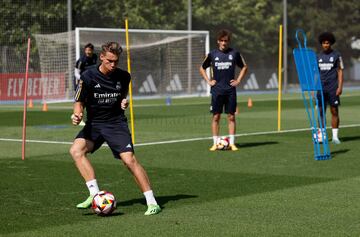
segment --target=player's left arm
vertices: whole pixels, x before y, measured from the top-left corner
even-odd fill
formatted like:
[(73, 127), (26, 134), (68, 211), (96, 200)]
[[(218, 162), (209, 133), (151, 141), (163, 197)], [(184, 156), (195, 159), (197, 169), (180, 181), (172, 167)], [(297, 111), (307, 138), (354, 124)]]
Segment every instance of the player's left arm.
[(230, 81), (230, 85), (234, 87), (238, 86), (243, 78), (244, 78), (248, 69), (248, 67), (244, 59), (240, 54), (241, 53), (237, 53), (236, 56), (236, 62), (237, 66), (241, 68), (240, 72), (237, 78)]
[(342, 94), (343, 84), (343, 72), (344, 66), (343, 61), (341, 57), (341, 55), (338, 60), (339, 60), (338, 63), (337, 75), (338, 83), (338, 87), (336, 93), (337, 96), (340, 96)]
[(123, 98), (121, 101), (121, 108), (122, 110), (126, 110), (129, 105), (129, 100), (128, 102), (127, 98)]
[(126, 110), (128, 108), (129, 104), (129, 102), (127, 98), (128, 93), (131, 79), (131, 77), (129, 73), (128, 82), (127, 84), (126, 82), (126, 86), (128, 86), (124, 88), (121, 93), (121, 99), (120, 97), (121, 101), (120, 106), (122, 110)]

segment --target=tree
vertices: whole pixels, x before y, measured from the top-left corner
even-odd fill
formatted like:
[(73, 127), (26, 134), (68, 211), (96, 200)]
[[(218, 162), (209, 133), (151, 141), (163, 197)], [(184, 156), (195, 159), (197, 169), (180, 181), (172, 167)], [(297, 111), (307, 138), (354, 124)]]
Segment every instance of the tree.
[[(12, 69), (8, 69), (9, 63), (4, 64), (5, 58), (0, 63), (0, 71), (22, 71), (24, 67), (26, 58), (26, 41), (29, 36), (32, 38), (32, 42), (34, 42), (33, 33), (53, 33), (54, 27), (59, 31), (66, 31), (66, 1), (54, 1), (49, 4), (49, 1), (41, 0), (20, 1), (10, 0), (3, 0), (0, 10), (0, 20), (3, 24), (0, 24), (0, 46), (4, 47), (5, 53), (13, 58), (9, 60), (17, 63), (10, 63)], [(37, 50), (34, 43), (32, 45), (32, 55), (30, 65), (32, 69), (38, 70), (39, 66), (38, 63)]]
[[(227, 28), (233, 32), (232, 45), (243, 53), (247, 59), (255, 62), (258, 66), (262, 64), (266, 67), (277, 64), (278, 40), (278, 28), (282, 21), (282, 0), (273, 1), (263, 0), (229, 0), (220, 2), (213, 0), (192, 0), (193, 20), (193, 30), (209, 30), (211, 34), (211, 43), (213, 48), (216, 44), (215, 35), (220, 28)], [(129, 28), (187, 30), (187, 0), (174, 1), (170, 0), (109, 0), (105, 1), (97, 0), (77, 0), (72, 2), (73, 27), (91, 27), (124, 28), (124, 16), (129, 17)], [(306, 0), (300, 1), (288, 0), (288, 34), (289, 56), (291, 56), (291, 49), (295, 47), (294, 35), (296, 28), (302, 28), (307, 32), (309, 41), (308, 45), (312, 47), (318, 47), (317, 35), (326, 30), (334, 32), (338, 40), (336, 47), (345, 57), (346, 62), (349, 62), (351, 57), (359, 57), (359, 50), (350, 49), (351, 41), (360, 39), (360, 1), (356, 0), (339, 1), (333, 0)], [(54, 0), (50, 1), (40, 0), (3, 0), (0, 10), (0, 29), (2, 33), (0, 37), (0, 46), (15, 46), (18, 52), (23, 52), (26, 38), (29, 35), (36, 33), (52, 33), (63, 32), (67, 30), (67, 0)], [(33, 48), (34, 53), (37, 48)]]
[(111, 0), (106, 1), (96, 0), (82, 0), (78, 1), (74, 1), (73, 11), (74, 19), (74, 26), (78, 26), (114, 28), (124, 28), (124, 19), (127, 15), (131, 28), (146, 29), (182, 29), (186, 27), (186, 0), (182, 0), (174, 4), (174, 1), (146, 0), (127, 0), (123, 1)]
[[(216, 41), (215, 37), (217, 29), (226, 28), (233, 32), (232, 46), (240, 49), (245, 55), (247, 59), (265, 62), (276, 54), (278, 49), (278, 30), (281, 18), (281, 13), (282, 9), (279, 1), (255, 0), (240, 1), (236, 0), (231, 0), (220, 2), (212, 0), (208, 1), (200, 0), (194, 0), (194, 21), (195, 29), (210, 29), (212, 34), (212, 43), (214, 48)], [(271, 63), (277, 60), (271, 60)]]
[(295, 47), (294, 35), (297, 28), (302, 28), (307, 32), (308, 44), (309, 46), (320, 50), (320, 45), (318, 42), (318, 35), (325, 31), (332, 31), (335, 35), (338, 42), (333, 46), (341, 52), (346, 64), (350, 65), (351, 58), (355, 58), (359, 57), (359, 50), (351, 49), (351, 44), (353, 40), (360, 39), (360, 2), (356, 0), (339, 1), (333, 0), (325, 0), (317, 1), (309, 0), (297, 1), (293, 0), (289, 2), (288, 14), (289, 16), (289, 35), (288, 44), (291, 48)]

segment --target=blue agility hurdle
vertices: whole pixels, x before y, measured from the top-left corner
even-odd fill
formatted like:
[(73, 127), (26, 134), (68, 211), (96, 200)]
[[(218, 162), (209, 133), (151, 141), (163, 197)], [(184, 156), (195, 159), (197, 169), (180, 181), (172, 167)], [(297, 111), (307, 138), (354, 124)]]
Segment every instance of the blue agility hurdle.
[[(315, 160), (327, 160), (331, 159), (328, 141), (328, 137), (326, 133), (326, 116), (323, 116), (323, 120), (320, 115), (320, 113), (325, 115), (324, 106), (321, 106), (321, 111), (319, 111), (319, 103), (324, 104), (323, 92), (317, 60), (317, 56), (313, 50), (307, 48), (307, 41), (305, 33), (301, 28), (296, 31), (296, 39), (298, 46), (293, 51), (298, 77), (300, 83), (303, 101), (310, 124), (314, 149), (314, 156)], [(303, 45), (300, 40), (300, 33), (303, 40)], [(320, 95), (321, 101), (318, 101), (318, 95)]]

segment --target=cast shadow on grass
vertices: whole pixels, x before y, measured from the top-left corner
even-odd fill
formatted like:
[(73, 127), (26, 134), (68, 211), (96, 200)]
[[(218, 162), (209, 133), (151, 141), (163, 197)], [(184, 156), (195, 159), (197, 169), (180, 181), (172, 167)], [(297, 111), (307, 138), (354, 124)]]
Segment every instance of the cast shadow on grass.
[[(176, 194), (178, 195), (161, 196), (157, 196), (156, 199), (162, 209), (164, 209), (164, 205), (169, 202), (172, 201), (176, 201), (184, 199), (197, 198), (199, 197), (195, 195), (180, 194)], [(127, 201), (119, 202), (118, 205), (121, 206), (130, 206), (135, 204), (139, 204), (146, 205), (145, 200), (144, 198), (138, 199), (132, 199)]]
[(270, 141), (266, 142), (257, 142), (241, 143), (236, 143), (237, 146), (241, 148), (252, 147), (262, 146), (267, 145), (273, 145), (278, 144), (278, 142)]
[[(0, 235), (4, 234), (22, 232), (62, 225), (73, 224), (87, 220), (94, 215), (90, 209), (81, 211), (72, 206), (76, 197), (81, 198), (77, 191), (82, 184), (71, 162), (62, 162), (58, 160), (40, 160), (30, 159), (25, 163), (14, 159), (6, 162), (1, 162), (1, 175), (7, 179), (3, 184), (4, 200), (12, 199), (10, 204), (3, 202), (0, 209), (5, 211), (6, 215), (0, 215), (0, 221), (5, 224), (0, 226)], [(158, 185), (160, 190), (166, 190), (166, 196), (157, 196), (158, 203), (164, 208), (178, 208), (184, 205), (194, 205), (198, 203), (203, 203), (222, 200), (235, 197), (242, 197), (256, 194), (265, 193), (309, 185), (329, 182), (335, 180), (334, 178), (312, 177), (289, 175), (264, 174), (240, 172), (226, 172), (219, 170), (183, 169), (167, 168), (153, 168), (153, 173), (157, 174), (153, 179)], [(135, 198), (118, 202), (119, 206), (129, 206), (140, 211), (136, 204), (144, 204), (144, 198)], [(118, 167), (111, 164), (104, 165), (98, 164), (97, 169), (101, 167), (108, 173), (114, 173), (118, 171)], [(15, 165), (26, 164), (27, 169), (17, 169), (15, 173), (10, 167)], [(119, 216), (123, 214), (119, 210), (109, 217)], [(116, 190), (117, 185), (115, 182), (109, 189)], [(122, 186), (123, 190), (133, 185), (125, 182), (129, 186)], [(214, 165), (222, 164), (217, 161)], [(68, 193), (71, 189), (75, 193)], [(56, 192), (53, 191), (56, 183)], [(12, 209), (7, 212), (5, 208)], [(107, 182), (111, 182), (111, 177)], [(99, 176), (106, 177), (104, 174)]]
[[(100, 216), (106, 218), (111, 217), (120, 216), (125, 214), (121, 212), (117, 212), (115, 209), (114, 212), (110, 214), (105, 216)], [(98, 215), (92, 211), (89, 212), (85, 213), (84, 212), (83, 216), (89, 216)]]
[[(241, 197), (263, 193), (316, 184), (329, 182), (335, 180), (334, 178), (314, 177), (307, 177), (292, 175), (285, 175), (263, 174), (235, 172), (225, 172), (214, 170), (195, 170), (173, 169), (157, 169), (157, 173), (159, 177), (169, 177), (169, 172), (171, 172), (171, 177), (174, 182), (166, 182), (162, 183), (161, 190), (167, 190), (168, 193), (185, 193), (193, 195), (180, 195), (157, 197), (160, 205), (165, 205), (168, 209), (174, 206), (189, 205), (196, 203), (201, 203), (236, 197)], [(168, 202), (172, 200), (176, 200), (176, 202)], [(127, 203), (131, 205), (132, 200)], [(140, 202), (144, 200), (134, 200)]]
[(332, 151), (331, 154), (332, 158), (336, 157), (337, 155), (346, 153), (351, 150), (347, 149), (340, 149), (342, 150)]
[(356, 140), (360, 140), (360, 136), (353, 136), (349, 137), (342, 137), (339, 139), (343, 142), (353, 141)]

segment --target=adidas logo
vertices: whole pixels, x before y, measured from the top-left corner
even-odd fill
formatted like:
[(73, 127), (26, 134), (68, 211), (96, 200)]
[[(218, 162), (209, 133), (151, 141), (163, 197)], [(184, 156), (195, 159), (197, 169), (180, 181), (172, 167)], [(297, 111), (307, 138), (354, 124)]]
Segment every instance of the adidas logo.
[(277, 75), (274, 73), (273, 72), (271, 77), (266, 85), (266, 89), (271, 89), (278, 88), (278, 82)]
[(129, 144), (125, 147), (128, 148), (132, 148), (131, 144)]
[(217, 57), (215, 57), (215, 61), (219, 61), (219, 58)]
[(157, 92), (157, 88), (156, 87), (153, 79), (151, 74), (149, 74), (146, 79), (147, 80), (143, 81), (142, 85), (139, 89), (139, 93), (155, 93)]
[(170, 80), (170, 84), (166, 87), (166, 91), (168, 92), (173, 91), (181, 91), (183, 90), (181, 82), (179, 78), (179, 75), (177, 74), (175, 74), (173, 78), (173, 80)]
[(255, 90), (259, 89), (259, 86), (254, 73), (251, 73), (250, 76), (246, 82), (245, 86), (244, 84), (244, 89), (247, 90)]
[(101, 88), (100, 84), (98, 84), (93, 87), (95, 88)]

